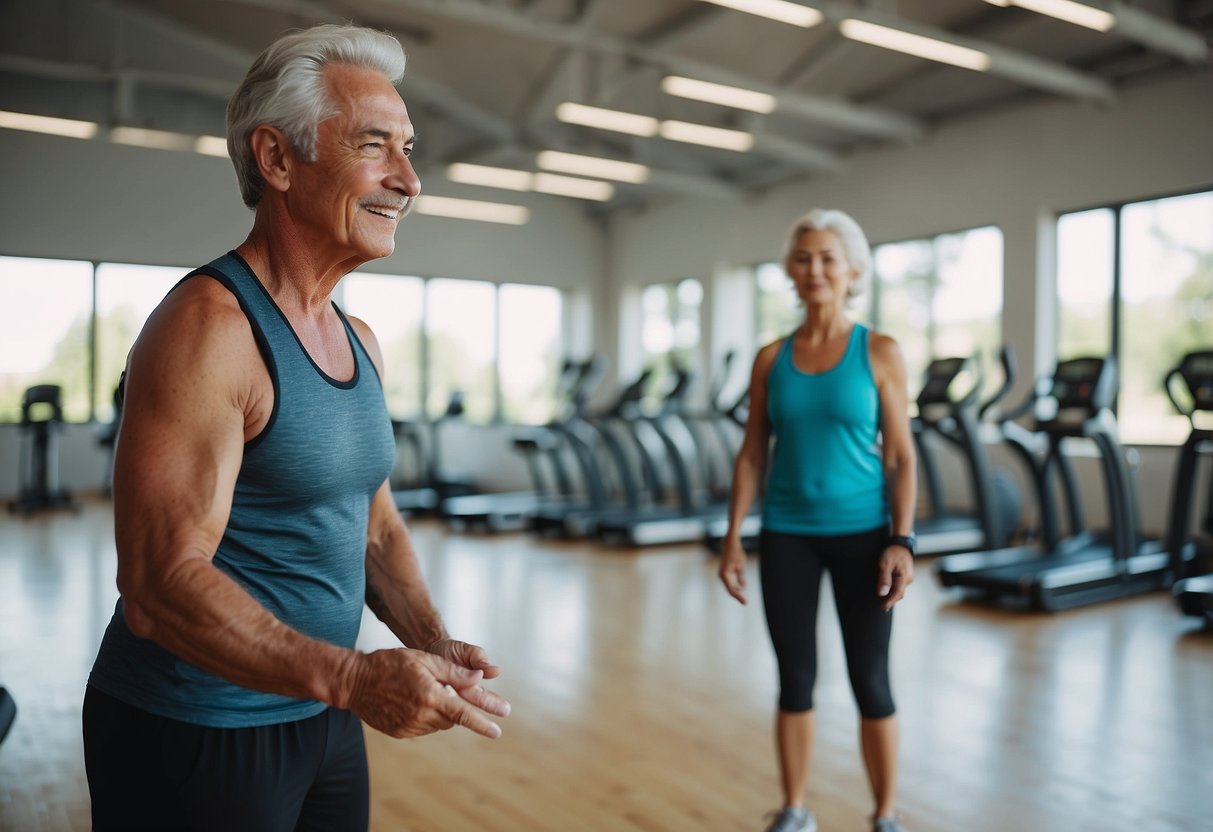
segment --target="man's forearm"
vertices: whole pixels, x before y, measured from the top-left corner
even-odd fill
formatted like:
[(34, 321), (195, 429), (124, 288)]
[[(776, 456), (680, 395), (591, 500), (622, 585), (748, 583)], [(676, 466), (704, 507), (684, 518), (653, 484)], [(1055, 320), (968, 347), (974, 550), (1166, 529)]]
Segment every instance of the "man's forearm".
[(187, 560), (157, 584), (124, 596), (126, 619), (133, 633), (148, 638), (188, 662), (239, 685), (253, 689), (294, 697), (315, 699), (337, 707), (348, 707), (358, 660), (357, 652), (306, 636), (281, 622), (237, 583), (206, 559)]
[(440, 615), (433, 603), (406, 530), (402, 527), (396, 532), (388, 535), (368, 547), (366, 563), (366, 599), (368, 607), (406, 646), (421, 649), (449, 636)]

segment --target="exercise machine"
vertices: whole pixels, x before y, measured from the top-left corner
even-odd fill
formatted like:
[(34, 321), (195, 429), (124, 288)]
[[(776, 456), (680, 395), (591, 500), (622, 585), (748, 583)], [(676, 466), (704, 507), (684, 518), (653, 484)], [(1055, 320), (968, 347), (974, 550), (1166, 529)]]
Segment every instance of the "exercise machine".
[[(1201, 458), (1213, 456), (1213, 400), (1213, 349), (1189, 353), (1166, 376), (1164, 386), (1175, 409), (1190, 420), (1191, 426), (1189, 437), (1181, 447), (1172, 490), (1166, 547), (1171, 559), (1172, 591), (1177, 604), (1186, 615), (1202, 618), (1209, 626), (1213, 626), (1213, 465), (1206, 486), (1206, 503), (1197, 529), (1189, 535), (1196, 494), (1197, 474)], [(1181, 382), (1186, 388), (1190, 404), (1183, 403), (1176, 391)]]
[[(1015, 364), (1010, 348), (1005, 346), (1000, 354), (1004, 377), (1001, 387), (983, 404), (979, 400), (982, 379), (973, 358), (949, 357), (932, 360), (925, 371), (924, 384), (916, 400), (918, 415), (912, 422), (912, 431), (930, 513), (915, 520), (915, 532), (918, 542), (916, 555), (933, 555), (1005, 547), (1019, 524), (1022, 502), (1018, 489), (1008, 475), (993, 466), (982, 437), (983, 416), (1002, 400), (1015, 382)], [(932, 439), (943, 442), (957, 451), (964, 465), (968, 490), (973, 500), (973, 510), (969, 512), (950, 511), (945, 507), (940, 476)]]
[(659, 411), (653, 415), (634, 419), (631, 426), (637, 449), (645, 464), (645, 481), (650, 484), (654, 498), (648, 507), (610, 513), (598, 519), (597, 534), (605, 543), (623, 546), (645, 546), (702, 540), (706, 532), (706, 521), (720, 515), (721, 505), (697, 494), (695, 486), (694, 462), (699, 452), (693, 435), (683, 419), (684, 402), (695, 377), (686, 367), (674, 367), (674, 382), (663, 397)]
[(9, 503), (10, 511), (25, 514), (65, 507), (74, 510), (78, 507), (69, 492), (61, 486), (59, 479), (58, 454), (58, 434), (63, 422), (60, 385), (44, 384), (32, 386), (23, 392), (20, 427), (26, 438), (22, 443), (19, 464), (19, 493), (17, 499)]
[(414, 466), (419, 475), (411, 480), (398, 478), (392, 483), (392, 495), (397, 508), (402, 514), (408, 515), (417, 512), (441, 511), (442, 504), (448, 499), (477, 493), (478, 489), (469, 477), (445, 470), (441, 460), (441, 434), (444, 423), (460, 419), (464, 412), (464, 393), (458, 389), (451, 393), (445, 412), (439, 417), (426, 423), (409, 422), (393, 420), (393, 429), (398, 449), (402, 446), (409, 450)]
[(1041, 544), (946, 556), (936, 562), (936, 575), (944, 586), (956, 586), (990, 599), (1052, 611), (1153, 591), (1167, 585), (1171, 561), (1161, 542), (1140, 539), (1138, 505), (1134, 484), (1119, 440), (1111, 407), (1117, 391), (1116, 363), (1111, 356), (1075, 358), (1057, 364), (1048, 395), (1036, 405), (1040, 414), (1046, 406), (1050, 412), (1035, 419), (1035, 432), (1047, 438), (1047, 446), (1036, 475), (1042, 514), (1048, 511), (1049, 492), (1046, 485), (1050, 472), (1063, 464), (1065, 444), (1086, 438), (1096, 449), (1104, 484), (1110, 528), (1097, 534), (1083, 528), (1077, 506), (1071, 506), (1071, 516), (1077, 520), (1069, 536), (1061, 537), (1047, 527)]
[(584, 411), (604, 372), (605, 362), (597, 357), (582, 361), (566, 360), (561, 367), (556, 391), (557, 407), (556, 419), (544, 426), (521, 429), (512, 438), (512, 448), (523, 456), (532, 485), (532, 490), (478, 494), (450, 498), (442, 503), (441, 514), (450, 525), (461, 530), (476, 529), (493, 532), (522, 530), (527, 527), (533, 514), (550, 505), (565, 505), (574, 499), (574, 479), (565, 460), (570, 449), (586, 483), (591, 490), (597, 487), (597, 472), (586, 470), (586, 452), (580, 443)]

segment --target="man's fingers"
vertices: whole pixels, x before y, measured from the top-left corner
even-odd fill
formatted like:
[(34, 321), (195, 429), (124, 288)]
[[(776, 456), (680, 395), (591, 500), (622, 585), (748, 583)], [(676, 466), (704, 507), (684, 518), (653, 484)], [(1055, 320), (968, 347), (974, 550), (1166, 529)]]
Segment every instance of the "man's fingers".
[(501, 734), (501, 728), (468, 704), (458, 697), (450, 697), (440, 704), (438, 709), (442, 715), (452, 722), (490, 739), (497, 739)]
[(456, 689), (462, 689), (478, 684), (484, 677), (484, 672), (479, 669), (470, 669), (435, 654), (419, 653), (418, 657), (424, 662), (437, 681), (445, 685), (449, 685)]
[(484, 648), (479, 646), (460, 641), (448, 640), (451, 660), (463, 667), (482, 671), (486, 680), (500, 676), (501, 668), (490, 661)]
[(512, 710), (509, 702), (499, 695), (478, 686), (474, 686), (456, 691), (463, 700), (489, 713), (502, 717), (508, 716)]

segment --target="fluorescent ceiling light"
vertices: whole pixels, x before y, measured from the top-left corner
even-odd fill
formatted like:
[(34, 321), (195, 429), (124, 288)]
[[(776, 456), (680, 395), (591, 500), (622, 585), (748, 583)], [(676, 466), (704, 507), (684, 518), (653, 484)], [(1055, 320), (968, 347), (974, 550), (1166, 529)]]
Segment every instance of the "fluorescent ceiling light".
[(226, 139), (222, 137), (204, 135), (199, 137), (195, 140), (193, 148), (194, 152), (205, 155), (228, 158), (228, 152)]
[(530, 213), (526, 207), (499, 203), (426, 195), (421, 195), (416, 198), (414, 209), (418, 214), (518, 225), (522, 225), (528, 222)]
[(668, 120), (661, 123), (661, 136), (665, 139), (742, 152), (750, 150), (754, 143), (753, 136), (747, 132), (720, 128), (678, 121)]
[(773, 111), (776, 107), (776, 100), (774, 96), (764, 93), (740, 88), (696, 80), (679, 76), (666, 76), (661, 83), (662, 90), (671, 95), (718, 104), (765, 114)]
[(785, 0), (704, 0), (713, 4), (807, 28), (818, 24), (823, 18), (822, 13), (815, 9)]
[(989, 55), (981, 51), (907, 32), (854, 19), (845, 19), (838, 25), (842, 34), (850, 39), (924, 58), (975, 70), (986, 71), (990, 63)]
[(610, 179), (635, 184), (640, 184), (648, 180), (650, 169), (643, 165), (627, 162), (579, 155), (548, 150), (540, 152), (537, 157), (538, 166), (545, 169), (591, 177)]
[(615, 190), (608, 182), (563, 176), (544, 172), (534, 173), (526, 171), (461, 163), (454, 163), (448, 167), (448, 179), (459, 183), (521, 191), (532, 191), (549, 194), (602, 201), (610, 200)]
[(0, 128), (10, 129), (84, 139), (92, 139), (98, 133), (98, 124), (94, 122), (81, 121), (4, 111), (0, 111)]
[(532, 176), (531, 172), (463, 163), (453, 163), (448, 167), (447, 176), (449, 180), (460, 183), (520, 191), (530, 191), (532, 184)]
[(565, 176), (544, 172), (539, 172), (533, 175), (532, 187), (536, 192), (606, 202), (614, 196), (614, 186), (606, 182)]
[(154, 149), (181, 151), (193, 151), (195, 142), (193, 138), (183, 134), (172, 132), (131, 127), (118, 126), (111, 129), (109, 136), (110, 140), (115, 143)]
[(658, 120), (652, 117), (584, 105), (571, 102), (564, 102), (557, 106), (556, 117), (562, 122), (631, 134), (646, 137), (656, 136), (658, 130)]
[(1092, 29), (1107, 32), (1115, 26), (1116, 17), (1108, 11), (1071, 0), (986, 0), (992, 4), (1004, 7), (1014, 5), (1049, 16)]

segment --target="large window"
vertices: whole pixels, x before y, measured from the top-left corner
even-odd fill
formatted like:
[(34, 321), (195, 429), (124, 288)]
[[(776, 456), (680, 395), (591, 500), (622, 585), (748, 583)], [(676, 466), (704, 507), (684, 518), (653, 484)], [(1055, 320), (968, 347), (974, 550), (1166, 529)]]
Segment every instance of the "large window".
[(0, 421), (19, 422), (24, 389), (37, 384), (56, 384), (62, 387), (64, 418), (70, 421), (87, 421), (90, 416), (90, 350), (93, 289), (93, 265), (87, 262), (7, 257), (0, 257), (0, 296), (5, 300), (0, 306)]
[(907, 363), (907, 378), (911, 395), (916, 394), (928, 362), (937, 357), (980, 355), (986, 393), (992, 393), (1002, 382), (998, 358), (1001, 345), (1001, 316), (1003, 293), (1003, 237), (997, 227), (984, 227), (925, 239), (886, 244), (874, 247), (875, 292), (873, 317), (879, 328), (894, 337), (901, 347)]
[(422, 327), (424, 308), (424, 282), (421, 278), (365, 274), (360, 272), (349, 276), (343, 281), (343, 310), (364, 321), (374, 333), (382, 351), (384, 363), (384, 388), (389, 414), (396, 419), (414, 419), (421, 413), (422, 391), (421, 365)]
[(186, 269), (105, 263), (98, 266), (96, 272), (96, 383), (94, 387), (94, 414), (98, 420), (109, 421), (114, 417), (113, 395), (130, 350), (150, 314), (173, 286), (187, 273)]
[(431, 418), (441, 416), (447, 409), (452, 393), (458, 391), (464, 394), (465, 415), (468, 421), (481, 424), (491, 422), (497, 410), (494, 368), (496, 339), (495, 288), (493, 284), (481, 281), (442, 279), (432, 279), (427, 284), (425, 328), (428, 341), (428, 386), (426, 410)]
[(506, 284), (500, 287), (498, 294), (500, 329), (500, 352), (498, 360), (502, 414), (504, 420), (525, 424), (541, 424), (551, 421), (557, 414), (556, 388), (562, 352), (561, 334), (562, 300), (560, 291), (551, 287)]
[(1164, 375), (1186, 352), (1213, 347), (1213, 191), (1112, 206), (1062, 215), (1058, 221), (1058, 356), (1064, 358), (1082, 354), (1116, 354), (1121, 373), (1118, 415), (1122, 439), (1129, 443), (1177, 444), (1187, 435), (1188, 421), (1174, 413), (1162, 387)]
[(756, 324), (757, 346), (761, 347), (789, 334), (804, 320), (804, 309), (796, 293), (795, 288), (783, 265), (775, 263), (763, 263), (755, 268), (756, 308)]
[(698, 372), (696, 352), (700, 337), (700, 315), (704, 288), (698, 279), (689, 278), (676, 282), (648, 285), (642, 292), (642, 326), (641, 335), (645, 366), (653, 370), (649, 389), (658, 400), (667, 392), (671, 383), (671, 371), (674, 365)]
[[(467, 419), (484, 424), (499, 418), (538, 425), (556, 416), (556, 385), (562, 349), (562, 292), (552, 287), (385, 275), (358, 272), (344, 279), (339, 297), (343, 310), (369, 324), (379, 342), (385, 365), (384, 388), (390, 414), (396, 419), (436, 418), (444, 413), (454, 390), (464, 393)], [(59, 384), (63, 389), (64, 414), (67, 421), (110, 420), (113, 416), (113, 395), (130, 350), (150, 314), (168, 292), (188, 271), (183, 268), (0, 256), (0, 291), (6, 302), (0, 306), (0, 423), (19, 422), (23, 392), (35, 384)]]

